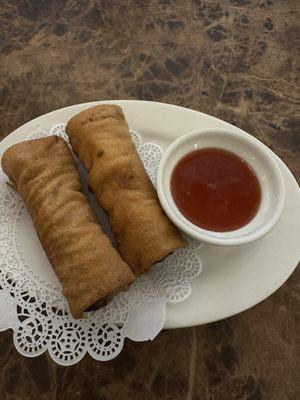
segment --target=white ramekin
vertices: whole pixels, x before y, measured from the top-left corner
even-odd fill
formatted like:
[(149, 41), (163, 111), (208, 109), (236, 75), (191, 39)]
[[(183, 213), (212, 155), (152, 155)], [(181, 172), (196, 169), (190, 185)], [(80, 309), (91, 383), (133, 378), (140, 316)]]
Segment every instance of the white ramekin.
[[(260, 238), (269, 232), (275, 225), (278, 221), (282, 213), (285, 200), (285, 185), (281, 171), (273, 154), (263, 143), (251, 136), (243, 133), (220, 129), (206, 129), (189, 133), (181, 137), (172, 143), (165, 152), (162, 158), (158, 169), (157, 180), (157, 189), (160, 202), (164, 210), (168, 216), (178, 228), (192, 237), (197, 240), (209, 243), (221, 245), (237, 245), (251, 242)], [(231, 151), (246, 161), (252, 168), (256, 174), (261, 187), (262, 197), (260, 206), (256, 215), (248, 224), (237, 230), (226, 232), (216, 232), (203, 229), (197, 226), (184, 217), (178, 209), (172, 197), (170, 183), (172, 172), (180, 159), (185, 155), (194, 150), (206, 147), (215, 147)]]

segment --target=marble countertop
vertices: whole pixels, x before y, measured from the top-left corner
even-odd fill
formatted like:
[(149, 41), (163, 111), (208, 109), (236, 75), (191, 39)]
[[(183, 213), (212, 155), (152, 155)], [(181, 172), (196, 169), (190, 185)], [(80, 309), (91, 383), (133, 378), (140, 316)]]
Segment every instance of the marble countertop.
[[(0, 3), (0, 139), (25, 122), (57, 108), (81, 102), (105, 99), (140, 99), (161, 101), (180, 105), (205, 112), (234, 124), (260, 139), (283, 159), (299, 181), (300, 171), (299, 93), (297, 89), (299, 74), (299, 19), (300, 13), (298, 0), (222, 0), (218, 1), (182, 0), (86, 0), (7, 0)], [(0, 399), (5, 400), (68, 399), (108, 400), (112, 399), (137, 400), (295, 400), (300, 398), (299, 360), (300, 356), (300, 272), (299, 267), (284, 286), (261, 304), (235, 317), (205, 326), (162, 332), (153, 342), (137, 343), (128, 341), (121, 355), (114, 361), (101, 364), (86, 356), (78, 365), (66, 368), (55, 365), (46, 354), (34, 359), (22, 357), (14, 350), (11, 332), (0, 333)]]

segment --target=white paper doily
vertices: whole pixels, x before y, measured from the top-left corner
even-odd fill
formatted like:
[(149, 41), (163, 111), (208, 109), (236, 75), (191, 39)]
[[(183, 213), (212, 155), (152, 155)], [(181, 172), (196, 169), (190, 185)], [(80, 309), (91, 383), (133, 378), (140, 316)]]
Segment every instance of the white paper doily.
[[(95, 359), (103, 361), (114, 359), (121, 351), (126, 337), (136, 341), (152, 340), (163, 328), (167, 303), (175, 303), (183, 301), (191, 294), (191, 280), (201, 272), (201, 263), (198, 252), (199, 243), (187, 237), (189, 247), (178, 250), (161, 262), (152, 266), (148, 272), (136, 280), (129, 290), (118, 294), (105, 308), (85, 314), (84, 319), (76, 320), (70, 315), (66, 300), (62, 294), (60, 285), (37, 238), (31, 220), (19, 195), (6, 184), (7, 178), (0, 169), (0, 330), (13, 329), (15, 347), (22, 355), (34, 357), (48, 350), (50, 355), (59, 365), (72, 365), (79, 361), (87, 352)], [(140, 136), (136, 132), (131, 131), (133, 141), (148, 173), (154, 185), (158, 165), (163, 152), (159, 146), (153, 143), (142, 143)], [(94, 195), (88, 192), (87, 185), (86, 172), (77, 160), (82, 179), (83, 189), (89, 201), (106, 233), (111, 234), (106, 218), (102, 210), (97, 206)], [(49, 135), (58, 135), (68, 141), (65, 131), (65, 124), (58, 124), (48, 131), (40, 130), (30, 135), (27, 139), (37, 138)]]

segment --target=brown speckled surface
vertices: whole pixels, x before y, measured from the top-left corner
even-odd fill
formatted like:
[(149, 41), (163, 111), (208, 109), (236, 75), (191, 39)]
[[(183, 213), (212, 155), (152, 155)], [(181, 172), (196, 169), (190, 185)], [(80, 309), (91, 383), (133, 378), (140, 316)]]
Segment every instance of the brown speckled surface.
[[(300, 182), (300, 147), (299, 72), (300, 4), (298, 0), (222, 0), (218, 1), (182, 0), (101, 0), (97, 1), (63, 0), (5, 0), (0, 2), (0, 140), (21, 124), (37, 116), (61, 107), (81, 102), (104, 99), (146, 99), (172, 103), (200, 110), (231, 122), (259, 138), (277, 153), (287, 164)], [(128, 342), (118, 359), (107, 363), (99, 363), (87, 357), (73, 367), (65, 368), (55, 365), (46, 354), (32, 360), (22, 357), (14, 349), (11, 332), (0, 333), (0, 398), (4, 400), (72, 399), (105, 400), (111, 399), (138, 400), (300, 400), (300, 274), (299, 267), (285, 285), (261, 304), (235, 317), (206, 326), (163, 332), (153, 342), (141, 343)]]

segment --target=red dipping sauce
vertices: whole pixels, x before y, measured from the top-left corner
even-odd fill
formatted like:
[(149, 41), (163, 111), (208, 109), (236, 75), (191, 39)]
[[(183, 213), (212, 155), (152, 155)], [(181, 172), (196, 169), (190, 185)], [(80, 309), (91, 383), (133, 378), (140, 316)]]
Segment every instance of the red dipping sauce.
[(258, 211), (261, 200), (261, 189), (257, 178), (251, 167), (242, 159), (233, 153), (219, 148), (203, 148), (192, 152), (184, 156), (178, 163), (174, 169), (171, 178), (171, 192), (176, 205), (180, 212), (190, 221), (194, 224), (204, 229), (212, 231), (221, 232), (231, 231), (241, 228), (252, 220)]

